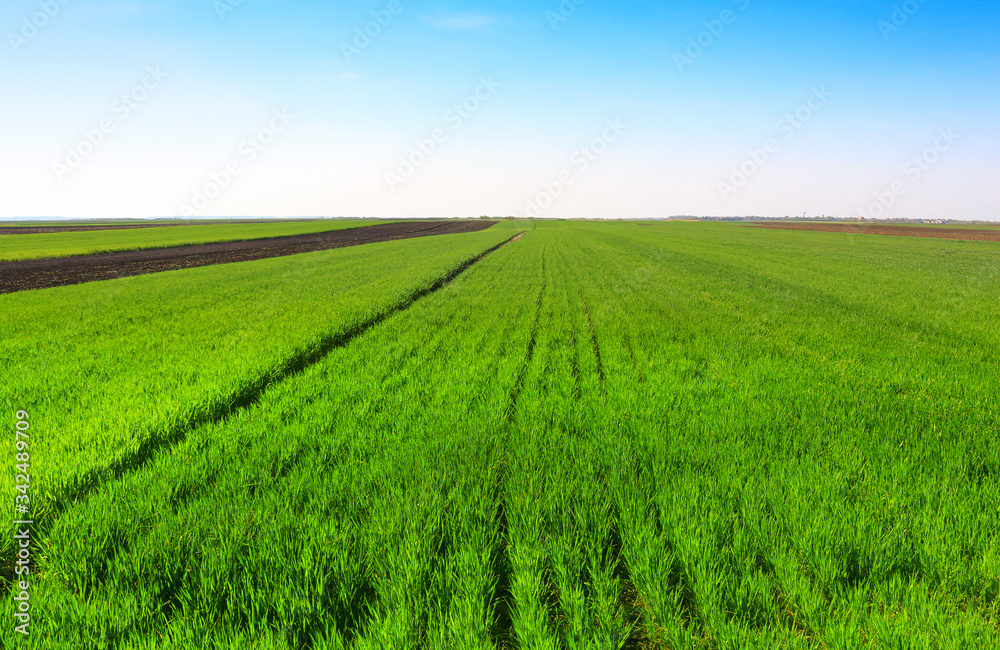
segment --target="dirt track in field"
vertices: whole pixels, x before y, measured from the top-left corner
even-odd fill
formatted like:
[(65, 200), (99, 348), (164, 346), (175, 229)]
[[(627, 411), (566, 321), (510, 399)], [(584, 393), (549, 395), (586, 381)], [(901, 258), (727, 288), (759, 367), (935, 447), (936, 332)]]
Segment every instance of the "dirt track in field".
[(241, 221), (228, 220), (220, 221), (203, 221), (179, 223), (160, 223), (113, 225), (107, 224), (88, 226), (4, 226), (0, 223), (0, 235), (43, 234), (69, 232), (80, 232), (155, 228), (187, 226), (235, 224), (285, 223), (289, 222), (310, 221), (305, 219), (301, 220), (263, 220)]
[(987, 230), (893, 225), (883, 224), (826, 224), (818, 223), (814, 224), (804, 223), (752, 223), (749, 227), (790, 230), (831, 232), (855, 234), (866, 234), (896, 236), (933, 238), (978, 241), (1000, 241), (1000, 227), (996, 230)]
[(495, 223), (491, 221), (422, 221), (384, 224), (312, 234), (121, 252), (60, 258), (0, 262), (0, 294), (60, 286), (196, 267), (262, 259), (378, 242), (427, 236), (475, 232), (487, 229)]

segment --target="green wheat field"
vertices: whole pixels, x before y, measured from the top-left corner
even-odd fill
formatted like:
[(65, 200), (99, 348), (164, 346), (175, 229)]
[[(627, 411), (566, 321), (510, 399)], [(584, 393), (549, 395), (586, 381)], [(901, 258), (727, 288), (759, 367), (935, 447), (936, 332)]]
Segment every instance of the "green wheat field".
[[(32, 537), (30, 637), (17, 633), (16, 526), (0, 525), (0, 647), (54, 650), (223, 649), (494, 650), (1000, 648), (1000, 245), (991, 242), (767, 230), (726, 223), (503, 220), (482, 232), (411, 239), (0, 296), (1, 511), (16, 519), (15, 413), (30, 415)], [(109, 231), (73, 239), (88, 251), (139, 247), (142, 239), (186, 237), (179, 227), (155, 231)], [(58, 233), (0, 252), (0, 259), (60, 255)], [(300, 223), (279, 234), (311, 230)]]

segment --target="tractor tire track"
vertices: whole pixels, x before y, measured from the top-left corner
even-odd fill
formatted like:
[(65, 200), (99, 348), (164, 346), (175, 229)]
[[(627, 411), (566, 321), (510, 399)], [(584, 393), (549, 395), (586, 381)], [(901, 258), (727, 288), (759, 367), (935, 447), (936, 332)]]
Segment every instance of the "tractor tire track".
[(596, 360), (598, 374), (602, 391), (606, 394), (605, 382), (606, 378), (601, 350), (597, 336), (596, 329), (588, 303), (581, 290), (580, 295), (589, 326), (592, 346)]
[[(497, 506), (495, 519), (497, 528), (497, 545), (492, 559), (496, 578), (496, 584), (491, 600), (493, 626), (490, 632), (495, 649), (505, 649), (515, 647), (512, 630), (513, 626), (512, 611), (512, 594), (511, 587), (513, 573), (509, 550), (509, 525), (506, 502), (507, 461), (505, 457), (498, 475), (495, 491)], [(509, 396), (509, 404), (504, 423), (506, 427), (508, 442), (520, 394), (523, 390), (529, 368), (533, 361), (540, 324), (543, 300), (547, 286), (544, 246), (541, 255), (541, 285), (537, 299), (534, 319), (527, 346), (525, 357)]]

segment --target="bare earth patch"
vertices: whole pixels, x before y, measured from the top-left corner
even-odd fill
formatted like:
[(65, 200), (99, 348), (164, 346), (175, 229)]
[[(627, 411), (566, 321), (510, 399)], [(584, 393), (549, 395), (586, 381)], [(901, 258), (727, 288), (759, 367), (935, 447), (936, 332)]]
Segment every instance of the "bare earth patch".
[(141, 250), (69, 257), (0, 262), (0, 294), (103, 280), (188, 268), (269, 258), (391, 240), (437, 235), (475, 232), (487, 229), (495, 223), (491, 221), (422, 221), (418, 222), (400, 222), (311, 234)]
[(749, 227), (789, 230), (830, 232), (854, 234), (863, 234), (966, 240), (975, 241), (1000, 241), (1000, 229), (994, 230), (950, 228), (878, 224), (783, 223), (752, 223)]

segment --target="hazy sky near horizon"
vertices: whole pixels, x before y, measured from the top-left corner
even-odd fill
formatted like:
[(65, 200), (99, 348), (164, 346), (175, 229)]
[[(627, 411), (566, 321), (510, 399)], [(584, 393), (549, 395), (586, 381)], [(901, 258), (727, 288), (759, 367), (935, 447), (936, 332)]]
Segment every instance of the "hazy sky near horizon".
[(730, 0), (655, 2), (596, 0), (515, 0), (483, 2), (266, 0), (5, 0), (1, 8), (0, 217), (305, 216), (447, 216), (664, 217), (674, 215), (816, 215), (1000, 220), (1000, 119), (1000, 2), (993, 0), (828, 1)]

